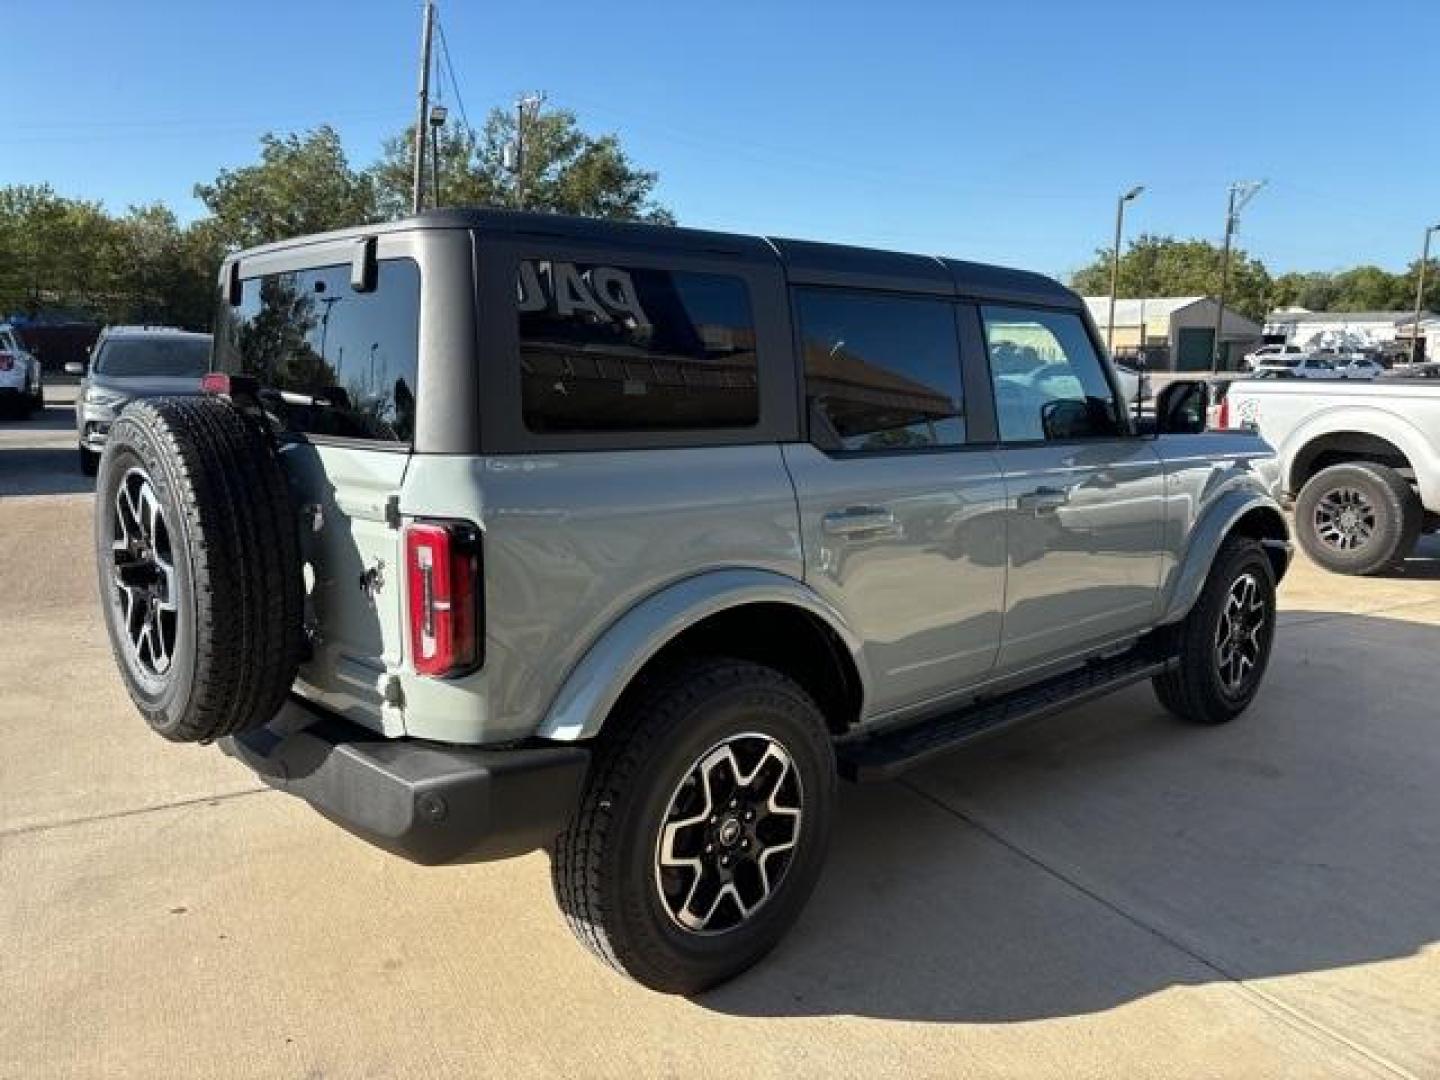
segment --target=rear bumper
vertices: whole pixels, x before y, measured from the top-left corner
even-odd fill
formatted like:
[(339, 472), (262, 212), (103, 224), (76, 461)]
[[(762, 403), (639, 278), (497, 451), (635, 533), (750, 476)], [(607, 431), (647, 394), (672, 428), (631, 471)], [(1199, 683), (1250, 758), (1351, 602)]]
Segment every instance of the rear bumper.
[(424, 864), (499, 859), (532, 851), (549, 843), (567, 824), (576, 805), (589, 761), (589, 752), (582, 747), (552, 746), (482, 749), (407, 739), (387, 739), (292, 698), (267, 728), (219, 741), (224, 752), (246, 763), (271, 786), (303, 798), (322, 814), (380, 847)]

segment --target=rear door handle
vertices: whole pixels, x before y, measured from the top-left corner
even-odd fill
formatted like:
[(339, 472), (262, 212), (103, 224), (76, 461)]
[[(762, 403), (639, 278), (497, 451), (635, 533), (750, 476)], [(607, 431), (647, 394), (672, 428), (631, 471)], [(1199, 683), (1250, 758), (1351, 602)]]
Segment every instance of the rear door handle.
[(1036, 514), (1052, 513), (1069, 502), (1068, 490), (1044, 486), (1022, 494), (1017, 497), (1017, 510), (1030, 511)]
[(884, 507), (866, 506), (856, 506), (825, 514), (822, 519), (823, 532), (833, 536), (851, 537), (893, 533), (899, 529), (893, 513)]

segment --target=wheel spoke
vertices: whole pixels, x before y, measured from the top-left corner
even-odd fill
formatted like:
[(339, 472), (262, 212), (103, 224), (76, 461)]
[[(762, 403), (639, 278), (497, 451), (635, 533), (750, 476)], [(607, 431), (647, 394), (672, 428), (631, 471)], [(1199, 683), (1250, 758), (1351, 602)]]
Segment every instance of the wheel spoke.
[(766, 902), (783, 880), (800, 837), (803, 801), (799, 775), (787, 750), (771, 736), (745, 733), (725, 740), (701, 755), (675, 788), (656, 840), (655, 875), (660, 898), (675, 924), (693, 933), (716, 934), (736, 928)]

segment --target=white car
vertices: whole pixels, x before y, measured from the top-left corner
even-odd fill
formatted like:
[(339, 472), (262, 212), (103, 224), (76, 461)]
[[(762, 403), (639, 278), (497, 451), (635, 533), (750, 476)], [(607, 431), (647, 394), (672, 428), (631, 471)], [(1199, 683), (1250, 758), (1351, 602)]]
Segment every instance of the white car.
[(1289, 353), (1268, 357), (1252, 368), (1252, 376), (1259, 378), (1335, 379), (1342, 377), (1332, 358), (1316, 354), (1303, 352), (1296, 354)]
[(43, 409), (42, 371), (39, 360), (24, 347), (13, 327), (7, 323), (0, 323), (0, 413), (27, 417)]
[(1300, 345), (1282, 344), (1265, 345), (1244, 356), (1244, 361), (1246, 368), (1252, 370), (1263, 364), (1272, 363), (1286, 356), (1297, 356), (1303, 354), (1304, 350)]
[(1349, 379), (1375, 379), (1385, 371), (1385, 367), (1370, 357), (1363, 355), (1342, 355), (1336, 357), (1334, 361), (1336, 371), (1341, 377)]

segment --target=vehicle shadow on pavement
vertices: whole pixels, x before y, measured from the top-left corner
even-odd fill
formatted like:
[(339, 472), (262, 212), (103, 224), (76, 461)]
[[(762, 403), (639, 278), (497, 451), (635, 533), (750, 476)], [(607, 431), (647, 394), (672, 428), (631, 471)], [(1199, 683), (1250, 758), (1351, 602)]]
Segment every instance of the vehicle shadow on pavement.
[(1429, 580), (1440, 580), (1440, 533), (1421, 537), (1414, 550), (1404, 563), (1386, 576), (1402, 579)]
[(0, 498), (11, 496), (29, 496), (94, 492), (95, 480), (82, 474), (77, 463), (77, 451), (73, 448), (0, 447)]
[(80, 473), (75, 436), (75, 420), (72, 408), (52, 402), (43, 412), (29, 419), (19, 420), (8, 418), (0, 420), (0, 497), (81, 493), (94, 491), (94, 479)]
[[(1334, 971), (1412, 955), (1440, 938), (1440, 796), (1434, 656), (1440, 655), (1440, 628), (1379, 617), (1325, 616), (1282, 631), (1262, 695), (1247, 714), (1227, 727), (1199, 730), (1169, 718), (1145, 685), (959, 752), (892, 785), (843, 788), (831, 863), (802, 921), (765, 965), (697, 1000), (710, 1010), (746, 1016), (837, 1015), (943, 1022), (1003, 1023), (1094, 1013), (1176, 986)], [(1418, 989), (1384, 984), (1369, 1009)]]

